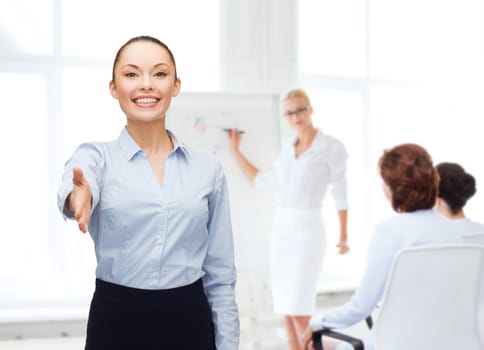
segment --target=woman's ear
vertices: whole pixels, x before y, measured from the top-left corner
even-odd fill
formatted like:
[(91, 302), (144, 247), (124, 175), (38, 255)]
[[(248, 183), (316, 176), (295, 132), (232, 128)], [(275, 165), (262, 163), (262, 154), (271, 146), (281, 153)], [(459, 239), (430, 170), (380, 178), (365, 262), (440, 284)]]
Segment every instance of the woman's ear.
[(175, 84), (175, 88), (173, 93), (172, 96), (172, 97), (176, 97), (179, 94), (181, 86), (181, 82), (180, 78), (176, 78)]
[(112, 81), (110, 81), (109, 86), (110, 92), (113, 98), (118, 99), (118, 96), (116, 86), (114, 82)]

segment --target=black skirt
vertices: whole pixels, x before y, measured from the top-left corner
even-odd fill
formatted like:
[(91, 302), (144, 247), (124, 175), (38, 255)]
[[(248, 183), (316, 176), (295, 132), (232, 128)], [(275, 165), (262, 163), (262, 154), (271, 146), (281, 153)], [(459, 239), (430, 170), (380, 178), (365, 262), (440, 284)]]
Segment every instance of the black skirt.
[(118, 285), (97, 279), (95, 292), (91, 304), (87, 327), (86, 350), (159, 350), (184, 349), (215, 350), (214, 331), (211, 310), (206, 297), (201, 279), (190, 285), (177, 288), (161, 290), (149, 290), (132, 288)]

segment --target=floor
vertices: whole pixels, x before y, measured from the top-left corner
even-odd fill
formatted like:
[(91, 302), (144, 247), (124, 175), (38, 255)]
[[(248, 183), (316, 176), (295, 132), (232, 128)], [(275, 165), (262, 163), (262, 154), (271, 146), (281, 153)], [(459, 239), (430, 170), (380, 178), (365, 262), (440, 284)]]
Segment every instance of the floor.
[[(84, 337), (67, 337), (65, 338), (57, 338), (35, 339), (30, 339), (10, 340), (0, 341), (0, 349), (5, 350), (82, 350), (84, 346)], [(270, 347), (275, 350), (287, 350), (282, 338), (276, 347)], [(347, 332), (357, 336), (363, 332), (363, 328), (354, 328), (353, 331)]]
[[(3, 350), (82, 350), (84, 347), (84, 337), (62, 337), (58, 338), (50, 338), (28, 339), (8, 340), (0, 341), (0, 349)], [(250, 346), (251, 350), (261, 349), (266, 350), (287, 350), (284, 338), (284, 330), (280, 327), (276, 332), (272, 332), (271, 336), (277, 333), (279, 337), (272, 342), (272, 344), (260, 344), (260, 346)], [(351, 334), (355, 336), (360, 336), (366, 331), (366, 327), (363, 325), (359, 325), (348, 330), (348, 334)], [(241, 339), (241, 345), (240, 349), (248, 349), (250, 348), (244, 345), (244, 339)]]
[(84, 345), (84, 338), (78, 337), (67, 337), (65, 338), (30, 339), (10, 340), (0, 341), (0, 349), (5, 350), (78, 350), (83, 349)]
[[(0, 350), (82, 350), (84, 346), (84, 340), (85, 320), (78, 320), (70, 323), (65, 321), (60, 324), (56, 322), (47, 322), (27, 324), (18, 324), (2, 325), (0, 331)], [(241, 312), (241, 338), (239, 350), (287, 350), (282, 321), (279, 316), (271, 314), (264, 314), (259, 311), (251, 314)], [(318, 301), (318, 313), (342, 303), (349, 295), (335, 294)], [(367, 332), (366, 324), (362, 323), (344, 331), (357, 337)], [(21, 328), (26, 337), (16, 336), (20, 339), (14, 339)]]

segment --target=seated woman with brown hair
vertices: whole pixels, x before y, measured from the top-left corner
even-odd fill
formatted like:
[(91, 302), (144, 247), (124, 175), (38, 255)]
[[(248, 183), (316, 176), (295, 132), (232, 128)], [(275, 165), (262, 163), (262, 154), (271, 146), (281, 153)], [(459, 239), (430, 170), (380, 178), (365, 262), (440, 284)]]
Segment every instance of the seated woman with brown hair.
[[(431, 244), (461, 243), (462, 239), (453, 223), (432, 209), (435, 205), (439, 181), (439, 177), (428, 152), (421, 146), (414, 144), (403, 144), (384, 151), (378, 162), (379, 173), (383, 181), (383, 191), (397, 215), (382, 222), (375, 229), (368, 250), (365, 270), (359, 286), (350, 300), (346, 303), (321, 315), (313, 316), (302, 340), (302, 347), (312, 349), (311, 335), (313, 331), (320, 330), (324, 328), (335, 329), (348, 327), (361, 321), (371, 314), (382, 297), (393, 259), (400, 250), (407, 247)], [(353, 349), (348, 343), (333, 341), (323, 337), (324, 349)], [(365, 349), (374, 349), (371, 331), (363, 338)]]

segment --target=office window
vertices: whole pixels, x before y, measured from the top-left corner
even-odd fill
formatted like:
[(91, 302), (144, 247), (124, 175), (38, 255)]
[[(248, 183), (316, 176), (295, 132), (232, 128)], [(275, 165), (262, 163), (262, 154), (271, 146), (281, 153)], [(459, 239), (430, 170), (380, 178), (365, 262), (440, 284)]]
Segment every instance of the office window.
[[(484, 90), (484, 3), (479, 0), (451, 1), (410, 1), (406, 2), (377, 0), (371, 2), (369, 16), (371, 20), (369, 39), (372, 43), (370, 53), (370, 92), (369, 97), (372, 143), (371, 152), (374, 161), (382, 149), (400, 142), (417, 142), (427, 148), (437, 163), (443, 161), (458, 162), (476, 177), (477, 185), (484, 183), (484, 164), (475, 157), (474, 152), (484, 146), (478, 122), (484, 114), (484, 102), (482, 98)], [(478, 191), (466, 206), (466, 214), (481, 221), (484, 204), (484, 196)], [(377, 222), (377, 215), (372, 219)]]
[[(111, 96), (109, 89), (109, 83), (111, 71), (107, 69), (99, 69), (71, 68), (67, 67), (62, 71), (63, 131), (64, 159), (70, 156), (74, 150), (81, 142), (85, 142), (89, 140), (110, 140), (116, 138), (125, 124), (125, 116), (119, 107), (118, 101)], [(83, 86), (81, 94), (78, 89)]]
[(0, 4), (0, 40), (1, 44), (0, 53), (3, 56), (14, 54), (52, 54), (53, 50), (53, 0), (47, 0), (33, 1), (31, 0), (3, 0)]
[[(484, 165), (475, 154), (484, 146), (479, 121), (484, 114), (484, 102), (482, 98), (484, 94), (484, 86), (482, 82), (474, 83), (439, 86), (433, 85), (412, 88), (408, 87), (396, 88), (374, 87), (371, 92), (372, 118), (371, 126), (372, 144), (372, 163), (376, 164), (377, 159), (383, 149), (402, 142), (416, 142), (425, 147), (431, 154), (435, 163), (446, 161), (459, 163), (476, 178), (478, 191), (474, 197), (470, 199), (466, 207), (465, 213), (476, 220), (484, 220), (482, 213), (484, 206), (484, 196), (480, 190), (484, 183)], [(379, 221), (378, 215), (373, 215), (372, 222)], [(374, 211), (379, 212), (381, 207)]]
[(345, 145), (349, 154), (347, 177), (348, 183), (349, 215), (348, 230), (351, 255), (339, 256), (335, 246), (339, 239), (339, 222), (329, 192), (323, 209), (327, 235), (326, 260), (323, 269), (321, 284), (322, 289), (335, 289), (353, 287), (358, 281), (362, 266), (361, 261), (366, 251), (368, 231), (368, 212), (365, 206), (369, 194), (363, 184), (368, 178), (368, 143), (366, 130), (367, 112), (365, 81), (367, 74), (367, 29), (366, 2), (347, 0), (342, 2), (332, 1), (300, 1), (298, 18), (299, 66), (300, 85), (306, 88), (315, 107), (313, 118), (314, 125), (323, 131), (340, 139)]
[(365, 61), (366, 49), (366, 6), (365, 2), (356, 0), (323, 1), (319, 0), (300, 1), (298, 21), (299, 29), (300, 70), (302, 74), (311, 74), (349, 76), (363, 76), (366, 71)]
[(357, 208), (364, 208), (365, 200), (368, 196), (364, 188), (357, 187), (361, 180), (361, 175), (365, 170), (365, 149), (363, 135), (363, 99), (359, 92), (352, 91), (308, 89), (314, 110), (313, 123), (325, 133), (337, 138), (345, 144), (349, 157), (347, 163), (348, 198), (350, 205), (350, 224), (349, 228), (351, 255), (339, 256), (335, 245), (339, 242), (339, 223), (336, 210), (333, 204), (333, 200), (328, 192), (323, 208), (324, 216), (327, 232), (326, 262), (323, 266), (323, 280), (333, 284), (346, 286), (356, 281), (363, 266), (358, 262), (364, 250), (357, 247), (359, 243), (358, 237), (362, 234), (360, 225), (365, 222), (366, 212)]
[[(453, 1), (383, 0), (357, 2), (343, 8), (339, 1), (299, 1), (299, 73), (300, 85), (306, 87), (322, 105), (327, 104), (329, 115), (314, 123), (323, 129), (334, 130), (345, 142), (350, 153), (348, 175), (350, 194), (349, 228), (350, 246), (359, 256), (363, 256), (376, 223), (394, 214), (382, 194), (381, 181), (376, 172), (377, 161), (384, 149), (405, 142), (416, 142), (427, 148), (436, 162), (445, 161), (459, 162), (476, 177), (478, 183), (484, 183), (484, 164), (475, 158), (475, 151), (484, 147), (477, 121), (481, 119), (484, 112), (484, 64), (484, 2), (476, 0)], [(354, 274), (348, 273), (360, 257), (344, 259), (341, 266), (336, 263), (336, 258), (328, 255), (322, 286), (343, 275), (350, 280)], [(477, 220), (482, 220), (483, 196), (478, 193), (467, 205), (466, 213)], [(337, 222), (328, 222), (329, 232), (335, 236), (338, 231)]]
[(68, 57), (78, 57), (104, 59), (108, 61), (110, 66), (118, 48), (130, 38), (139, 35), (148, 35), (156, 37), (168, 45), (173, 53), (177, 64), (177, 71), (182, 80), (182, 91), (211, 91), (218, 90), (220, 85), (219, 12), (219, 0), (206, 1), (186, 0), (182, 1), (156, 0), (146, 0), (140, 5), (128, 0), (121, 0), (114, 2), (106, 1), (87, 0), (83, 1), (62, 1), (62, 54)]
[(370, 2), (369, 11), (369, 23), (370, 57), (369, 66), (373, 78), (396, 79), (430, 83), (435, 81), (466, 76), (482, 66), (482, 57), (484, 48), (482, 44), (484, 3), (480, 0), (446, 1), (431, 0), (427, 1), (410, 0), (404, 2), (396, 0), (378, 0)]
[(2, 151), (2, 170), (0, 174), (0, 181), (2, 185), (2, 229), (0, 249), (0, 279), (4, 279), (8, 282), (19, 278), (29, 278), (47, 273), (49, 269), (47, 230), (47, 178), (48, 174), (47, 161), (47, 133), (46, 82), (44, 77), (34, 74), (22, 74), (0, 73), (0, 104), (2, 108), (2, 128), (0, 128), (0, 147)]

